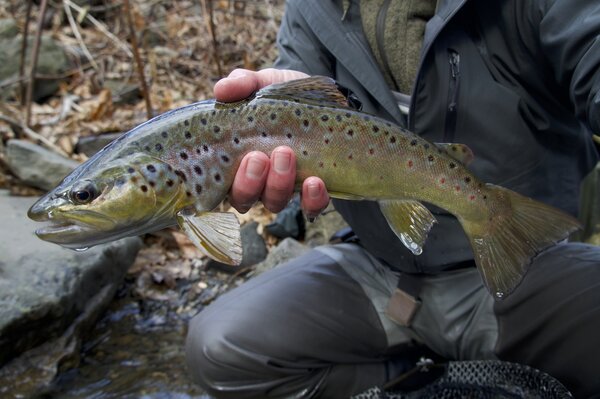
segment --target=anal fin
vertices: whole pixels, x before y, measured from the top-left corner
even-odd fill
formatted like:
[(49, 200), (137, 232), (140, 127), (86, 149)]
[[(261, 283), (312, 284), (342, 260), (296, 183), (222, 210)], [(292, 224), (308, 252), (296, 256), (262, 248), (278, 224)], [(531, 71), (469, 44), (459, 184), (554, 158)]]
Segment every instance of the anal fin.
[(432, 226), (436, 221), (434, 216), (431, 213), (424, 205), (417, 201), (411, 200), (386, 200), (378, 202), (382, 212), (391, 228), (398, 237), (411, 252), (416, 255), (420, 255), (428, 233)]
[(231, 265), (239, 265), (242, 260), (242, 248), (240, 232), (240, 225), (238, 219), (233, 213), (221, 212), (203, 212), (195, 214), (188, 214), (180, 211), (177, 215), (178, 224), (190, 239), (203, 253), (211, 258), (223, 263)]

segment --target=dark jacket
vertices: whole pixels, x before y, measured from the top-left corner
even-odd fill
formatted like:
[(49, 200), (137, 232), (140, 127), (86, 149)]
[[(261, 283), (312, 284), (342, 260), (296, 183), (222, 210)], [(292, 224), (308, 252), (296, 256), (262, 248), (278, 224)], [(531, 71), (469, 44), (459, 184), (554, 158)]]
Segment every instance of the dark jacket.
[[(341, 1), (319, 0), (289, 0), (278, 38), (280, 54), (275, 66), (333, 77), (357, 94), (365, 110), (392, 119), (432, 142), (454, 142), (467, 144), (474, 151), (476, 158), (469, 168), (485, 182), (498, 184), (563, 209), (573, 215), (577, 214), (580, 182), (599, 159), (591, 137), (593, 132), (600, 134), (600, 8), (595, 0), (497, 0), (455, 0), (441, 1), (436, 14), (427, 24), (417, 79), (413, 88), (409, 118), (402, 116), (373, 56), (362, 31), (358, 1), (352, 1), (344, 19)], [(462, 229), (454, 217), (439, 209), (433, 210), (438, 221), (430, 233), (422, 255), (414, 257), (403, 245), (389, 228), (376, 203), (365, 201), (336, 201), (335, 206), (357, 233), (366, 249), (392, 266), (404, 271), (433, 273), (472, 260), (472, 252)]]

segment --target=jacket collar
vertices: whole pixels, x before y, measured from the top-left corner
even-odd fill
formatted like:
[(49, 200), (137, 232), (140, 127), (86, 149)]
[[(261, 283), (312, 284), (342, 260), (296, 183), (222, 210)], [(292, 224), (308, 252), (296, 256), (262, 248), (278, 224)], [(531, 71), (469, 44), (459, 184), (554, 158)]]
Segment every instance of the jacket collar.
[[(337, 1), (312, 1), (310, 6), (299, 7), (300, 12), (315, 34), (323, 44), (334, 56), (386, 110), (389, 114), (399, 121), (403, 119), (396, 102), (380, 71), (379, 67), (371, 53), (370, 47), (362, 33), (362, 25), (356, 4), (350, 5), (349, 9), (343, 9)], [(463, 5), (468, 0), (440, 0), (436, 14), (427, 24), (421, 55), (421, 63), (434, 40), (442, 29)]]

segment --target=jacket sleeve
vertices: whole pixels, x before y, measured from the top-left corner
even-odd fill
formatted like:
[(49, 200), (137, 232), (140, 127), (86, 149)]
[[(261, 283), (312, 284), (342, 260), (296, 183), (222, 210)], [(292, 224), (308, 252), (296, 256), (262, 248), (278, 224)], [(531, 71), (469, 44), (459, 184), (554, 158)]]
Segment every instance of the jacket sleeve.
[(325, 49), (311, 29), (299, 10), (300, 5), (304, 0), (296, 1), (292, 0), (288, 0), (277, 38), (277, 43), (279, 54), (274, 67), (280, 69), (290, 69), (300, 71), (312, 75), (332, 76), (333, 72), (333, 66), (335, 62), (332, 55)]
[(543, 50), (555, 69), (555, 76), (562, 87), (568, 88), (570, 98), (577, 116), (591, 127), (593, 133), (600, 134), (600, 6), (597, 0), (547, 0), (542, 7), (542, 18), (540, 22), (540, 39)]

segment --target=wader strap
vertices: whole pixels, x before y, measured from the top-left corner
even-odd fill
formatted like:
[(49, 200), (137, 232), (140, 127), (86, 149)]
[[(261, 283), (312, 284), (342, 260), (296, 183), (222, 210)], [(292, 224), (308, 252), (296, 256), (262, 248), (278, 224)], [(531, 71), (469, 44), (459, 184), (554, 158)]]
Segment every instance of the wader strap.
[(402, 326), (410, 326), (412, 320), (421, 303), (419, 299), (419, 295), (422, 284), (421, 280), (418, 278), (408, 274), (400, 274), (397, 287), (388, 302), (386, 310), (386, 315), (393, 321)]

